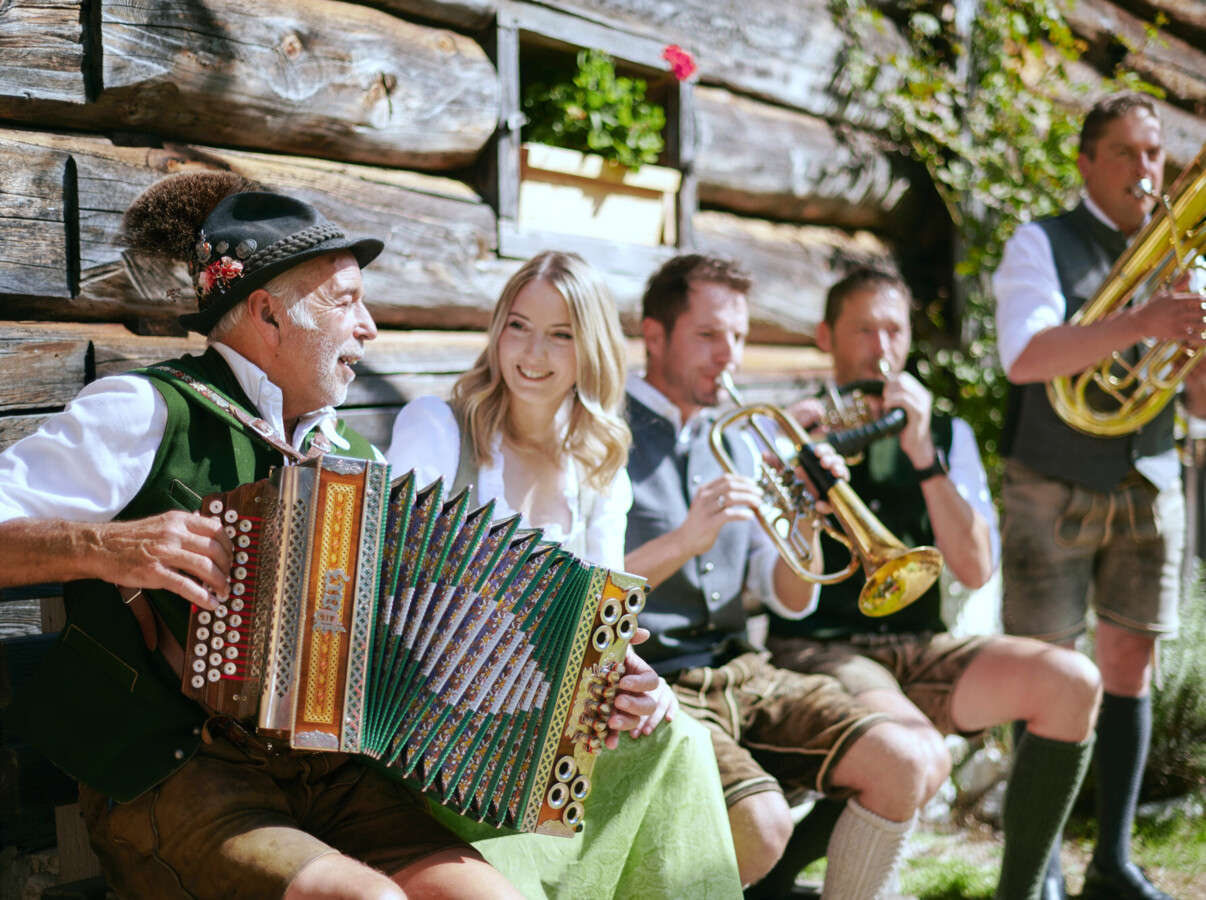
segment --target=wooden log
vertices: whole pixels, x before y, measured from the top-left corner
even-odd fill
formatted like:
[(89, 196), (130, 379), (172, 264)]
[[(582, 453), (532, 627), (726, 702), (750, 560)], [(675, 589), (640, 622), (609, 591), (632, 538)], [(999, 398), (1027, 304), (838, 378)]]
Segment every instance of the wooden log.
[[(295, 0), (287, 5), (268, 0), (123, 0), (101, 4), (98, 34), (102, 88), (94, 103), (67, 108), (61, 102), (0, 98), (0, 118), (53, 125), (68, 121), (75, 127), (96, 131), (122, 130), (155, 134), (162, 138), (204, 142), (392, 166), (437, 170), (464, 167), (474, 160), (495, 129), (499, 110), (497, 72), (475, 40), (446, 30), (409, 23), (380, 10), (334, 0)], [(34, 66), (21, 71), (30, 84), (38, 83), (44, 71)]]
[[(54, 172), (69, 164), (78, 179), (78, 260), (64, 240), (45, 250), (64, 226), (60, 221), (33, 229), (24, 217), (26, 208), (62, 209), (62, 188), (51, 175), (38, 178), (26, 193), (31, 195), (11, 211), (0, 200), (0, 234), (37, 234), (38, 265), (14, 261), (11, 274), (0, 268), (0, 316), (66, 320), (128, 320), (136, 317), (168, 321), (196, 307), (184, 268), (120, 250), (117, 240), (121, 216), (138, 193), (164, 174), (204, 165), (234, 170), (266, 186), (309, 201), (349, 233), (370, 234), (386, 240), (386, 250), (364, 273), (369, 306), (379, 324), (454, 327), (479, 327), (512, 266), (497, 266), (492, 250), (498, 245), (494, 212), (462, 183), (434, 176), (377, 168), (180, 145), (163, 148), (120, 147), (105, 139), (30, 131), (0, 130), (0, 164), (20, 172)], [(77, 265), (82, 269), (76, 297), (56, 287), (49, 273), (61, 274)]]
[(65, 405), (85, 384), (89, 340), (78, 334), (46, 333), (39, 329), (0, 329), (0, 411), (41, 409)]
[(1181, 37), (1200, 49), (1206, 49), (1206, 5), (1199, 0), (1119, 0), (1119, 6), (1123, 7), (1147, 21), (1154, 21), (1157, 14), (1163, 14), (1169, 21), (1166, 30)]
[(474, 31), (486, 28), (492, 21), (497, 11), (497, 4), (491, 0), (375, 0), (374, 5), (408, 19), (430, 20), (451, 26), (458, 29)]
[[(0, 96), (81, 104), (87, 101), (84, 43), (85, 39), (81, 0), (11, 0), (0, 5), (0, 56), (5, 62), (0, 68)], [(30, 78), (31, 73), (37, 73), (37, 78)]]
[(816, 326), (823, 318), (825, 292), (855, 265), (868, 265), (895, 270), (890, 247), (867, 231), (850, 235), (838, 230), (743, 219), (727, 213), (703, 212), (694, 218), (699, 251), (713, 253), (741, 261), (757, 279), (750, 296), (752, 342), (812, 344)]
[(30, 152), (25, 145), (0, 135), (0, 165), (5, 173), (4, 189), (0, 193), (0, 297), (8, 293), (29, 294), (51, 298), (67, 298), (71, 296), (72, 249), (69, 235), (73, 230), (71, 207), (74, 201), (74, 172), (71, 157), (63, 152)]
[(899, 214), (910, 186), (880, 142), (865, 132), (852, 129), (839, 130), (819, 118), (736, 95), (724, 89), (699, 87), (695, 91), (699, 147), (695, 168), (701, 204), (762, 217), (882, 231), (907, 226)]
[[(1168, 29), (1157, 29), (1149, 35), (1150, 24), (1107, 0), (1079, 0), (1066, 6), (1065, 15), (1071, 28), (1090, 45), (1083, 58), (1100, 60), (1111, 66), (1117, 63), (1165, 89), (1175, 99), (1202, 108), (1206, 107), (1206, 52), (1195, 48)], [(1118, 51), (1123, 47), (1127, 48), (1120, 61)]]
[[(856, 36), (849, 33), (849, 23), (835, 23), (828, 0), (797, 0), (791, 3), (750, 3), (739, 0), (677, 0), (671, 4), (654, 0), (556, 0), (557, 11), (520, 0), (499, 0), (499, 16), (517, 21), (521, 29), (563, 37), (578, 46), (599, 46), (624, 58), (625, 34), (656, 42), (658, 48), (673, 42), (694, 53), (700, 83), (721, 85), (821, 117), (872, 127), (886, 124), (886, 111), (862, 106), (842, 76), (842, 57), (851, 40), (883, 59), (905, 48), (903, 41), (890, 21)], [(885, 67), (881, 76), (885, 85), (896, 79), (890, 67)], [(582, 23), (565, 27), (566, 14), (579, 18)], [(632, 60), (665, 68), (657, 58)]]

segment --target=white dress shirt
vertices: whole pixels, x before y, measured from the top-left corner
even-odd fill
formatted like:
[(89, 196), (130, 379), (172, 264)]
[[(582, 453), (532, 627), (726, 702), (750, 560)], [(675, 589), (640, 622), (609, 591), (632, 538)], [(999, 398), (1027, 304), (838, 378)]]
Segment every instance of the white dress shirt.
[[(571, 525), (567, 531), (558, 523), (531, 522), (524, 516), (523, 526), (540, 528), (548, 540), (560, 543), (567, 551), (594, 564), (622, 571), (624, 564), (624, 544), (628, 510), (632, 502), (631, 485), (626, 471), (621, 468), (607, 493), (601, 493), (581, 483), (573, 459), (566, 458), (564, 498), (571, 514)], [(406, 404), (396, 417), (387, 456), (396, 476), (413, 469), (416, 473), (417, 484), (424, 485), (442, 477), (449, 488), (456, 478), (461, 449), (461, 436), (454, 412), (448, 404), (435, 397), (420, 397)], [(477, 499), (482, 503), (495, 499), (494, 518), (504, 518), (518, 513), (510, 507), (505, 494), (505, 463), (499, 434), (495, 438), (489, 463), (478, 468)]]
[[(26, 517), (53, 518), (89, 522), (109, 521), (128, 505), (147, 481), (167, 424), (167, 405), (159, 391), (143, 376), (126, 374), (102, 378), (85, 387), (62, 412), (51, 417), (34, 433), (12, 445), (0, 457), (0, 521)], [(223, 356), (258, 413), (279, 434), (283, 434), (283, 395), (262, 370), (227, 346), (217, 342), (213, 347)], [(326, 407), (302, 417), (289, 444), (299, 451), (309, 433), (317, 427), (340, 450), (350, 447), (335, 431), (335, 411)]]

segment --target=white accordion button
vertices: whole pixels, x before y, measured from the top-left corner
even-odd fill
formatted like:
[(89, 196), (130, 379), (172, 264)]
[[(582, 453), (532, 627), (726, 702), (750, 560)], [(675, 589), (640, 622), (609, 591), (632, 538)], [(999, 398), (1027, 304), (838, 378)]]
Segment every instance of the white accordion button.
[(234, 559), (235, 563), (241, 566), (245, 565), (249, 560), (249, 554), (245, 551), (240, 550), (235, 553)]
[(221, 664), (223, 660), (220, 653), (215, 652), (209, 655), (209, 661), (210, 665), (215, 667)]
[(194, 648), (194, 654), (199, 657), (204, 657), (208, 652), (208, 646), (203, 643), (197, 643)]
[(196, 632), (195, 637), (200, 641), (204, 641), (208, 639), (210, 635), (210, 629), (203, 627), (199, 627)]
[(245, 581), (247, 577), (247, 571), (245, 567), (239, 566), (232, 571), (232, 577), (238, 581)]
[(220, 619), (225, 618), (228, 613), (228, 608), (224, 605), (220, 605), (215, 608), (214, 613), (216, 617)]
[(239, 649), (234, 646), (227, 646), (225, 649), (225, 655), (228, 660), (233, 660), (239, 657)]
[(235, 675), (237, 668), (234, 662), (228, 662), (224, 664), (222, 671), (225, 675), (231, 676)]
[(221, 675), (220, 671), (216, 668), (208, 670), (207, 677), (210, 682), (216, 682), (220, 679)]
[(235, 539), (237, 533), (233, 525), (226, 525), (224, 530), (229, 538)]
[(199, 689), (203, 688), (206, 682), (204, 675), (198, 674), (193, 676), (191, 683), (194, 689)]
[(194, 660), (192, 665), (194, 672), (200, 673), (204, 673), (206, 666), (206, 660), (198, 658)]
[(240, 534), (235, 540), (237, 546), (244, 549), (250, 546), (251, 541), (249, 536), (245, 534)]
[(209, 611), (200, 611), (197, 616), (197, 620), (200, 625), (208, 625), (212, 618)]
[(226, 635), (226, 640), (228, 644), (233, 644), (238, 642), (241, 637), (240, 632), (231, 629)]
[(227, 625), (232, 628), (236, 628), (240, 626), (243, 620), (241, 616), (237, 614), (233, 614), (229, 617)]
[(244, 607), (244, 602), (240, 599), (236, 597), (229, 602), (229, 609), (234, 612), (240, 612)]
[(222, 637), (216, 636), (211, 640), (211, 647), (215, 650), (222, 650), (225, 645), (225, 641)]
[(213, 626), (213, 632), (215, 635), (219, 635), (223, 634), (226, 630), (226, 623), (220, 620), (215, 622)]
[(241, 596), (245, 593), (246, 589), (244, 584), (236, 582), (231, 585), (231, 592), (235, 597)]
[(231, 509), (227, 509), (223, 515), (224, 520), (229, 523), (234, 524), (238, 518), (238, 514), (237, 510)]
[(253, 527), (253, 523), (247, 519), (241, 519), (238, 523), (238, 529), (240, 532), (247, 533), (251, 531)]
[(223, 503), (219, 500), (215, 499), (209, 503), (209, 512), (214, 515), (220, 515), (223, 511)]

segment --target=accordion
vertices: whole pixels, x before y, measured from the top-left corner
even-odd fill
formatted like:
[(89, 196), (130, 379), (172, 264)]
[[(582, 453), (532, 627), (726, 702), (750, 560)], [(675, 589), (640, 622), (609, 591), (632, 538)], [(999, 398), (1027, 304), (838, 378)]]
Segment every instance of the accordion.
[(568, 836), (580, 830), (596, 754), (600, 752), (627, 647), (645, 599), (643, 579), (587, 564), (512, 518), (492, 522), (493, 502), (471, 510), (468, 490), (446, 499), (442, 481), (418, 488), (412, 471), (392, 482), (387, 464), (326, 455), (203, 500), (203, 513), (222, 517), (236, 549), (229, 600), (211, 612), (194, 607), (190, 615), (183, 686), (185, 693), (215, 712), (238, 720), (261, 737), (299, 749), (351, 752), (459, 812), (496, 826)]

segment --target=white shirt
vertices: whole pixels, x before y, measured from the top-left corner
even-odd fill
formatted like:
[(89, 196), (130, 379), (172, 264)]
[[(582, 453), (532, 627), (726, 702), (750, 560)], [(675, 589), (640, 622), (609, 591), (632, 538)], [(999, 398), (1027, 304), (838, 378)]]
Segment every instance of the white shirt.
[[(573, 458), (566, 459), (564, 496), (572, 517), (568, 532), (558, 523), (531, 522), (524, 516), (523, 525), (541, 529), (548, 540), (558, 542), (571, 553), (592, 563), (616, 570), (623, 570), (627, 515), (632, 503), (631, 485), (626, 471), (621, 469), (607, 493), (601, 493), (581, 484)], [(448, 404), (435, 397), (420, 397), (406, 404), (395, 419), (390, 446), (386, 455), (396, 475), (414, 469), (420, 486), (442, 477), (448, 487), (456, 478), (461, 449), (461, 436), (454, 412)], [(500, 434), (495, 437), (490, 462), (478, 468), (477, 499), (482, 503), (495, 499), (495, 518), (517, 515), (506, 500), (504, 485), (505, 476)]]
[[(815, 602), (802, 610), (792, 610), (779, 599), (774, 587), (774, 572), (780, 553), (756, 521), (752, 527), (752, 548), (747, 567), (745, 589), (773, 612), (786, 619), (801, 619), (815, 610)], [(675, 427), (677, 445), (685, 451), (712, 423), (711, 415), (702, 410), (695, 413), (684, 423), (678, 407), (639, 374), (629, 373), (626, 385), (627, 392), (650, 410), (668, 421)], [(752, 459), (762, 458), (760, 452), (744, 432), (739, 437), (748, 443)], [(687, 485), (692, 498), (702, 485)], [(746, 477), (755, 478), (756, 472), (747, 472)]]
[[(51, 518), (90, 522), (108, 522), (130, 503), (145, 484), (164, 436), (167, 420), (167, 403), (146, 377), (127, 374), (102, 378), (85, 387), (61, 412), (49, 418), (38, 430), (0, 453), (0, 521), (28, 517)], [(283, 434), (283, 395), (261, 369), (224, 344), (213, 345), (230, 366), (242, 390), (255, 406), (258, 413), (279, 434)], [(350, 447), (335, 431), (335, 411), (327, 406), (301, 418), (290, 445), (300, 451), (306, 436), (317, 427), (341, 450)]]

